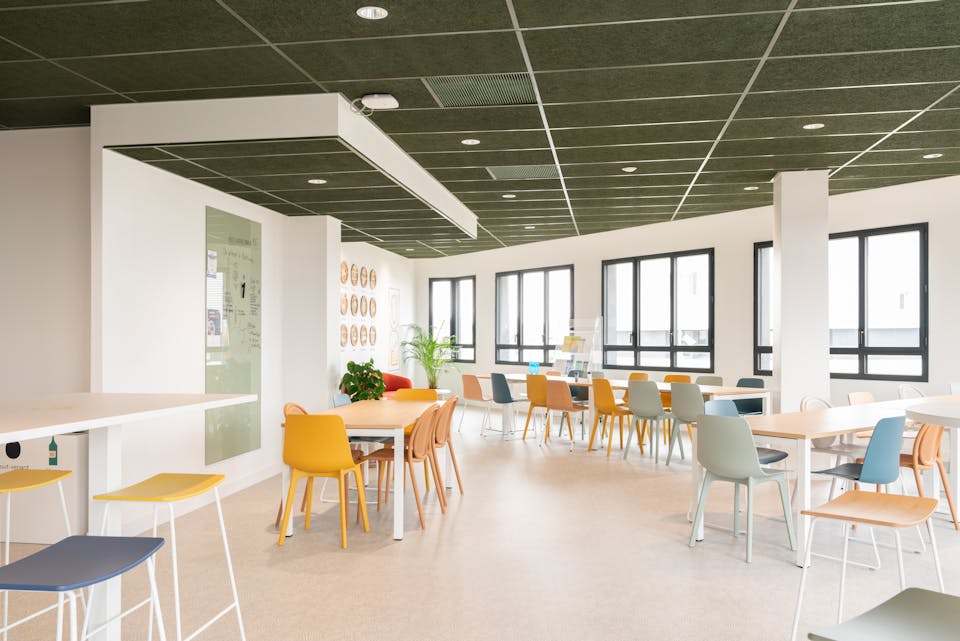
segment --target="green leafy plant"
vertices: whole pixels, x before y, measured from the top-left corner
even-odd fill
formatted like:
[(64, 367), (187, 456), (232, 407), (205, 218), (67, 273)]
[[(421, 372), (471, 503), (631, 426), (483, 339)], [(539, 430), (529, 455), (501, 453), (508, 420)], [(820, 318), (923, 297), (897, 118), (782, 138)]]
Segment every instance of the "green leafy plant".
[(411, 324), (411, 338), (401, 343), (405, 353), (405, 358), (419, 362), (427, 377), (428, 388), (437, 389), (439, 376), (444, 372), (455, 369), (451, 362), (456, 354), (458, 348), (454, 345), (454, 336), (442, 337), (432, 328), (424, 328), (416, 324)]
[(341, 390), (350, 396), (351, 400), (355, 402), (361, 400), (381, 398), (385, 389), (385, 385), (382, 372), (375, 367), (372, 357), (368, 362), (358, 363), (350, 360), (347, 365), (347, 371), (341, 379), (339, 385)]

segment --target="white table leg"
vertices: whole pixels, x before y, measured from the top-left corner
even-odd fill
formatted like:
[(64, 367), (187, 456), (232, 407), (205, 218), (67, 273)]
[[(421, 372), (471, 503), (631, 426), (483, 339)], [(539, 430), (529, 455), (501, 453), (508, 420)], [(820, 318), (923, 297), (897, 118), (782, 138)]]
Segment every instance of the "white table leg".
[(771, 395), (769, 390), (761, 395), (762, 405), (762, 413), (768, 415), (772, 413), (771, 400)]
[[(90, 431), (88, 437), (88, 479), (90, 496), (114, 490), (122, 486), (122, 452), (121, 425), (116, 425)], [(99, 587), (97, 599), (93, 600), (91, 614), (91, 623), (98, 624), (120, 614), (121, 610), (121, 583), (119, 579), (110, 581)], [(105, 503), (91, 501), (89, 506), (88, 529), (90, 534), (99, 535)], [(118, 505), (108, 512), (105, 534), (110, 535), (121, 535), (121, 512)], [(120, 621), (116, 621), (91, 638), (97, 641), (120, 641), (121, 637)]]
[(797, 514), (795, 521), (797, 545), (796, 562), (797, 566), (804, 567), (804, 554), (807, 544), (809, 517), (800, 515), (801, 511), (810, 509), (811, 495), (811, 441), (806, 439), (796, 439), (797, 469), (797, 481), (796, 503), (793, 507)]
[[(947, 457), (946, 461), (947, 471), (947, 480), (954, 501), (957, 502), (960, 495), (960, 429), (953, 427), (949, 427), (945, 430), (947, 441)], [(944, 511), (949, 514), (949, 506), (945, 506)], [(939, 472), (935, 475), (939, 478)]]
[[(284, 464), (281, 475), (281, 504), (283, 509), (285, 509), (285, 503), (291, 478), (290, 468)], [(289, 537), (293, 536), (293, 519), (291, 515), (286, 532), (286, 536)]]
[(394, 540), (402, 540), (404, 535), (404, 492), (405, 488), (404, 451), (404, 428), (393, 429), (394, 449)]

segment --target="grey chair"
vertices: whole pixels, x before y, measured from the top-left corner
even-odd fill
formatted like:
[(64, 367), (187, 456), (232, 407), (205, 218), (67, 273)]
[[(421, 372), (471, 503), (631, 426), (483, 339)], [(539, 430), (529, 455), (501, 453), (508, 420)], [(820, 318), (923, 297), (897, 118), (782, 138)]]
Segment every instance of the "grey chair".
[(713, 375), (701, 375), (696, 378), (695, 383), (700, 385), (723, 386), (723, 379), (721, 376)]
[(644, 421), (649, 422), (649, 447), (654, 451), (655, 463), (659, 463), (659, 446), (660, 440), (657, 436), (658, 431), (663, 429), (663, 421), (670, 418), (670, 414), (665, 411), (662, 405), (661, 395), (655, 381), (628, 381), (628, 405), (633, 415), (623, 458), (627, 459), (632, 439), (635, 431), (639, 442), (642, 437), (641, 427)]
[[(705, 413), (709, 415), (734, 417), (739, 416), (735, 403), (731, 400), (723, 399), (718, 399), (705, 402)], [(788, 452), (764, 447), (756, 447), (758, 458), (761, 465), (769, 465), (783, 460), (788, 457)]]
[(696, 535), (700, 528), (711, 484), (716, 480), (734, 483), (733, 533), (735, 537), (739, 535), (739, 485), (745, 485), (747, 489), (747, 535), (746, 562), (752, 562), (754, 487), (759, 483), (775, 481), (778, 485), (791, 549), (796, 550), (796, 543), (790, 499), (787, 489), (786, 475), (784, 471), (765, 469), (760, 466), (750, 427), (742, 417), (701, 415), (698, 420), (698, 438), (697, 459), (705, 470), (705, 474), (689, 543), (692, 548), (696, 543)]
[(692, 383), (671, 383), (671, 417), (673, 421), (667, 455), (666, 464), (670, 464), (675, 443), (679, 445), (681, 459), (685, 458), (682, 442), (681, 431), (681, 426), (697, 423), (698, 417), (704, 413), (704, 402), (699, 385)]
[(890, 599), (855, 617), (825, 630), (809, 633), (808, 638), (813, 641), (900, 641), (907, 639), (930, 641), (956, 641), (960, 627), (960, 597), (917, 588), (908, 588)]

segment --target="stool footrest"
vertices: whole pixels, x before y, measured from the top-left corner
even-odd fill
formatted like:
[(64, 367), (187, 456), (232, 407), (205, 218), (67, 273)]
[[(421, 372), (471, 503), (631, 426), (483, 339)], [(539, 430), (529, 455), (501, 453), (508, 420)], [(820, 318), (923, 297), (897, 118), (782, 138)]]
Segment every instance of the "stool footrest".
[(183, 641), (190, 641), (196, 637), (217, 621), (233, 610), (237, 608), (237, 603), (235, 602), (225, 608), (192, 633), (189, 635), (184, 637)]

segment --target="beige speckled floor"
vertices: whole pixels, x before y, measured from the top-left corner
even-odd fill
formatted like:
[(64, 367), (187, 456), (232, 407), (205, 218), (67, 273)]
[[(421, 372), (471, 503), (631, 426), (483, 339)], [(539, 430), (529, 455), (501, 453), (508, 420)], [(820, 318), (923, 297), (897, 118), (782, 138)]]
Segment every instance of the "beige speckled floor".
[[(302, 530), (302, 515), (295, 522), (295, 535), (280, 549), (273, 526), (279, 482), (274, 478), (225, 500), (225, 511), (234, 554), (248, 638), (253, 641), (290, 640), (625, 640), (630, 639), (768, 641), (788, 638), (800, 572), (793, 564), (772, 483), (761, 489), (756, 531), (753, 564), (743, 563), (743, 538), (734, 540), (729, 532), (733, 492), (722, 484), (710, 499), (707, 539), (692, 550), (686, 545), (690, 530), (686, 517), (690, 468), (685, 464), (658, 466), (634, 452), (628, 462), (558, 444), (539, 448), (536, 443), (477, 436), (473, 426), (457, 440), (467, 495), (451, 494), (449, 512), (442, 517), (434, 495), (427, 499), (427, 530), (420, 530), (412, 497), (408, 492), (405, 541), (391, 540), (391, 512), (373, 513), (369, 535), (352, 525), (347, 551), (339, 548), (336, 504), (321, 504), (309, 533)], [(182, 552), (186, 628), (220, 607), (227, 595), (212, 508), (205, 508), (177, 520)], [(884, 567), (876, 572), (853, 566), (848, 572), (847, 614), (852, 616), (897, 592), (895, 557), (891, 550), (881, 550)], [(801, 628), (828, 626), (834, 619), (840, 565), (817, 559), (812, 570)], [(948, 592), (960, 592), (960, 536), (941, 518), (937, 529)], [(906, 555), (908, 584), (936, 588), (931, 556)], [(10, 641), (52, 639), (53, 619), (49, 617), (11, 633)], [(237, 640), (235, 621), (228, 616), (199, 639)], [(173, 630), (167, 556), (160, 574), (169, 630)], [(837, 530), (821, 529), (818, 538), (821, 551), (839, 550)], [(126, 639), (143, 639), (144, 617), (132, 617), (125, 626)], [(125, 596), (138, 595), (145, 585), (139, 574), (129, 580)], [(865, 559), (868, 549), (854, 545), (852, 554)], [(905, 535), (907, 546), (916, 546), (915, 533)], [(16, 597), (13, 606), (23, 612), (23, 597)], [(818, 483), (815, 490), (825, 495), (828, 486)]]

